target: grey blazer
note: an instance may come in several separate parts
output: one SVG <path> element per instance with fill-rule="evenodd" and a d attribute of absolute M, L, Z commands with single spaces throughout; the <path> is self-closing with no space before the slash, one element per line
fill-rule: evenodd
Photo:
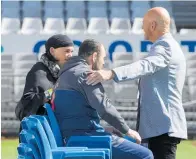
<path fill-rule="evenodd" d="M 185 113 L 182 104 L 182 91 L 185 79 L 186 71 L 186 63 L 184 55 L 179 45 L 175 40 L 169 32 L 161 37 L 153 44 L 147 57 L 131 64 L 113 69 L 115 74 L 114 79 L 117 82 L 136 79 L 140 78 L 140 87 L 139 91 L 140 97 L 140 105 L 139 130 L 142 139 L 146 139 L 160 135 L 166 133 L 170 136 L 185 139 L 187 138 L 187 126 L 186 122 Z"/>

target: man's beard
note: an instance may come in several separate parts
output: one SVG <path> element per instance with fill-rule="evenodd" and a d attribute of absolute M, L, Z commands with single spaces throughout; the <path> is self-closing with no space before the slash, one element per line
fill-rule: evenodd
<path fill-rule="evenodd" d="M 93 63 L 92 68 L 94 70 L 99 70 L 97 62 L 97 60 Z"/>

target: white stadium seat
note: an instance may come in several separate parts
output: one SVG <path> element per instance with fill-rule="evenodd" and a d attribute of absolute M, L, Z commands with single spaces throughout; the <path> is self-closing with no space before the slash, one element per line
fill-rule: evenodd
<path fill-rule="evenodd" d="M 143 18 L 135 18 L 133 24 L 132 29 L 132 33 L 137 34 L 143 34 L 144 33 L 142 28 L 143 24 Z"/>
<path fill-rule="evenodd" d="M 121 18 L 113 18 L 112 21 L 110 31 L 110 33 L 117 35 L 122 34 L 127 34 L 131 33 L 131 24 L 129 19 Z"/>
<path fill-rule="evenodd" d="M 3 34 L 7 34 L 16 33 L 14 34 L 18 33 L 19 29 L 20 31 L 20 20 L 17 18 L 3 18 L 2 21 L 1 33 Z"/>
<path fill-rule="evenodd" d="M 107 34 L 109 31 L 109 24 L 107 18 L 91 18 L 89 24 L 88 29 L 88 33 L 91 34 Z"/>
<path fill-rule="evenodd" d="M 85 33 L 87 31 L 87 27 L 86 20 L 83 18 L 69 18 L 67 22 L 66 31 L 67 34 L 74 34 Z"/>
<path fill-rule="evenodd" d="M 65 32 L 65 29 L 64 20 L 60 18 L 47 18 L 44 26 L 43 33 L 44 34 L 61 34 Z"/>
<path fill-rule="evenodd" d="M 25 34 L 29 35 L 32 34 L 30 35 L 35 34 L 40 34 L 40 33 L 43 29 L 43 27 L 42 22 L 40 18 L 24 18 L 21 30 L 21 34 Z"/>
<path fill-rule="evenodd" d="M 180 33 L 179 31 L 180 35 L 188 35 L 186 34 L 191 35 L 196 35 L 196 29 L 186 29 L 184 29 L 186 28 L 180 29 Z"/>

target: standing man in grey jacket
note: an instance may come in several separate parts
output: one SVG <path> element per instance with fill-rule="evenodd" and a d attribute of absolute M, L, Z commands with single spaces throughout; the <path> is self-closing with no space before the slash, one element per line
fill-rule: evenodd
<path fill-rule="evenodd" d="M 138 116 L 138 129 L 142 139 L 148 139 L 149 147 L 153 152 L 155 159 L 175 159 L 177 146 L 180 143 L 181 139 L 187 139 L 187 128 L 185 114 L 182 104 L 182 91 L 185 79 L 186 63 L 184 55 L 179 45 L 170 33 L 170 16 L 166 9 L 160 7 L 156 7 L 149 10 L 144 17 L 143 22 L 143 28 L 146 40 L 153 42 L 153 44 L 147 57 L 128 65 L 116 68 L 112 70 L 102 70 L 92 73 L 88 78 L 87 84 L 91 85 L 95 85 L 100 82 L 112 79 L 117 82 L 120 82 L 128 80 L 140 79 L 139 90 L 140 95 L 139 99 Z"/>
<path fill-rule="evenodd" d="M 106 53 L 103 45 L 98 42 L 94 40 L 89 39 L 84 41 L 80 46 L 78 56 L 73 57 L 65 64 L 60 73 L 59 79 L 58 79 L 54 93 L 53 100 L 53 104 L 54 112 L 58 121 L 63 138 L 68 141 L 70 136 L 76 135 L 79 136 L 86 135 L 103 136 L 107 135 L 112 136 L 112 159 L 153 159 L 152 152 L 148 149 L 140 145 L 141 139 L 140 135 L 135 131 L 129 128 L 124 120 L 108 98 L 101 83 L 94 86 L 88 85 L 86 83 L 88 75 L 92 70 L 98 70 L 102 69 L 104 64 L 104 60 Z M 104 129 L 100 124 L 100 117 L 111 125 L 118 130 L 121 134 L 126 135 L 130 137 L 135 139 L 137 143 L 134 143 L 116 135 L 112 135 L 106 131 Z"/>

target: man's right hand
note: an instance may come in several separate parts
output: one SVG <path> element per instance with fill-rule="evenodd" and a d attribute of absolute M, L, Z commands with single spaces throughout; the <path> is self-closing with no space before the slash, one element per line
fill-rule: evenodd
<path fill-rule="evenodd" d="M 138 144 L 141 144 L 141 138 L 138 132 L 137 132 L 133 130 L 129 129 L 129 130 L 126 135 L 134 139 L 135 139 Z"/>

